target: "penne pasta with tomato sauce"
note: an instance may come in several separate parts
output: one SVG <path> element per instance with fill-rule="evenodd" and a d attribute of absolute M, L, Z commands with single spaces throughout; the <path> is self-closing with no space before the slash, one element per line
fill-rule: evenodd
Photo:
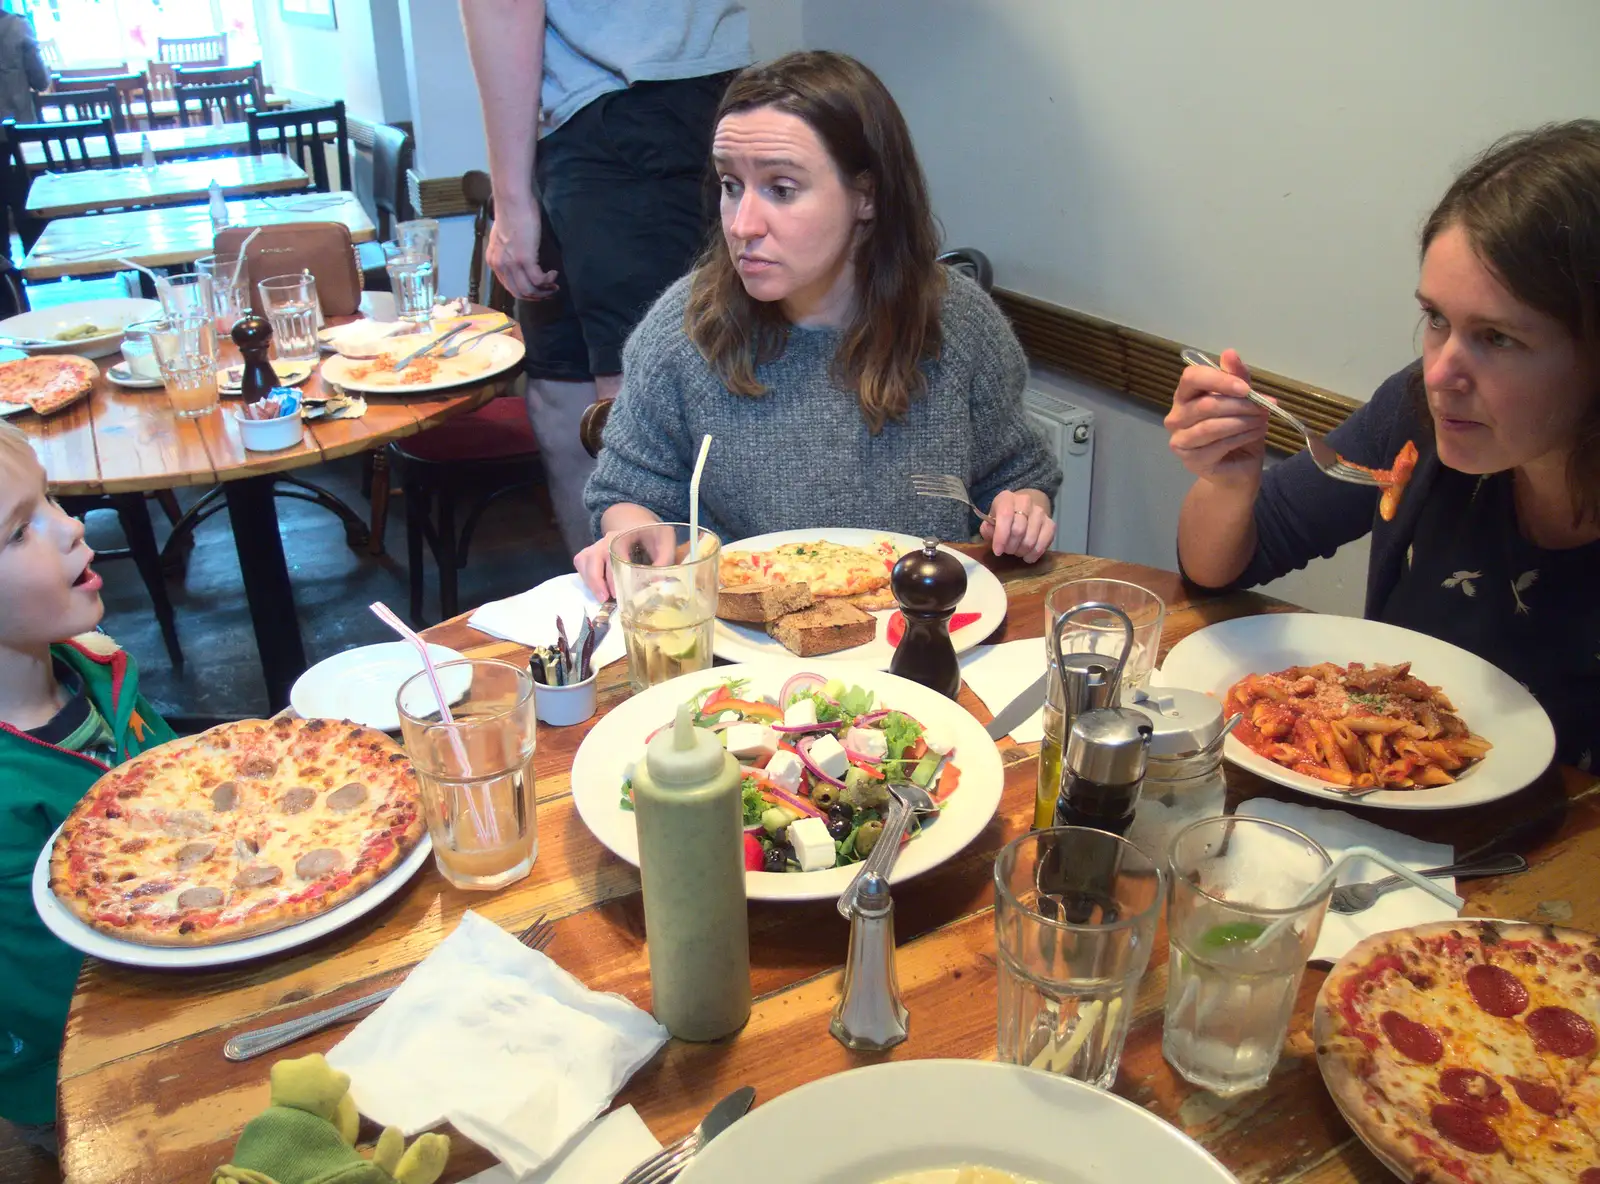
<path fill-rule="evenodd" d="M 1395 518 L 1401 498 L 1410 479 L 1420 455 L 1413 441 L 1407 439 L 1389 469 L 1373 469 L 1341 457 L 1341 461 L 1372 476 L 1378 483 L 1382 491 L 1378 513 L 1383 521 L 1391 521 Z"/>
<path fill-rule="evenodd" d="M 1225 712 L 1243 714 L 1234 736 L 1257 753 L 1293 771 L 1348 789 L 1416 789 L 1451 784 L 1462 771 L 1489 752 L 1489 742 L 1471 732 L 1443 691 L 1410 674 L 1410 665 L 1320 664 L 1246 675 L 1227 690 Z"/>

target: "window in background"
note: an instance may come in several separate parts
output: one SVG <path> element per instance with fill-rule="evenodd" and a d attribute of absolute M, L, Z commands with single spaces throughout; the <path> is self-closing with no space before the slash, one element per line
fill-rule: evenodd
<path fill-rule="evenodd" d="M 228 64 L 248 64 L 260 59 L 261 52 L 251 0 L 13 0 L 14 9 L 31 17 L 39 40 L 52 39 L 58 44 L 63 68 L 105 65 L 112 68 L 126 61 L 129 71 L 143 71 L 146 62 L 157 55 L 157 39 L 228 34 Z"/>

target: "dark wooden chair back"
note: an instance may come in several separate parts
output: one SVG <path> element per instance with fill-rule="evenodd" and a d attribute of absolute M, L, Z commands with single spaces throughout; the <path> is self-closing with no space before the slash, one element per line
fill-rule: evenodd
<path fill-rule="evenodd" d="M 0 208 L 0 233 L 4 233 L 4 256 L 11 263 L 10 231 L 14 230 L 21 241 L 23 253 L 29 251 L 42 233 L 47 222 L 26 213 L 26 199 L 31 183 L 31 170 L 23 157 L 21 145 L 10 133 L 10 120 L 6 125 L 0 127 Z M 5 225 L 9 217 L 9 228 Z"/>
<path fill-rule="evenodd" d="M 474 304 L 479 303 L 483 288 L 487 284 L 486 305 L 509 316 L 514 313 L 515 299 L 486 265 L 486 243 L 493 220 L 492 185 L 488 174 L 480 170 L 470 170 L 462 176 L 463 195 L 474 211 L 474 244 L 470 266 L 468 298 Z"/>
<path fill-rule="evenodd" d="M 16 145 L 16 160 L 26 162 L 21 150 L 29 143 L 39 143 L 43 157 L 42 167 L 69 171 L 106 167 L 121 167 L 121 159 L 111 118 L 92 120 L 28 124 L 19 124 L 12 120 L 5 120 L 0 126 L 9 140 Z M 102 137 L 108 146 L 105 157 L 90 157 L 89 141 Z M 77 151 L 75 156 L 72 150 L 74 145 Z"/>
<path fill-rule="evenodd" d="M 379 241 L 390 239 L 395 223 L 408 220 L 411 216 L 407 177 L 414 157 L 414 140 L 405 130 L 386 124 L 378 124 L 373 129 L 373 149 L 372 205 Z"/>
<path fill-rule="evenodd" d="M 43 62 L 48 70 L 59 70 L 63 61 L 58 42 L 52 38 L 41 39 L 36 42 Z"/>
<path fill-rule="evenodd" d="M 51 66 L 47 60 L 46 64 L 54 77 L 67 80 L 113 76 L 128 72 L 128 65 L 126 61 L 118 63 L 110 62 L 95 66 L 68 68 Z"/>
<path fill-rule="evenodd" d="M 226 33 L 214 35 L 188 38 L 157 38 L 157 57 L 160 61 L 200 66 L 222 66 L 226 64 Z"/>
<path fill-rule="evenodd" d="M 89 89 L 75 90 L 62 93 L 45 92 L 35 95 L 36 120 L 42 124 L 50 121 L 52 115 L 56 121 L 67 122 L 105 119 L 111 121 L 116 130 L 125 130 L 116 126 L 121 120 L 118 93 L 115 87 L 110 85 Z"/>
<path fill-rule="evenodd" d="M 147 90 L 153 102 L 174 99 L 174 89 L 176 85 L 176 67 L 171 63 L 152 60 L 147 63 L 145 74 Z"/>
<path fill-rule="evenodd" d="M 137 73 L 68 79 L 55 76 L 50 91 L 40 98 L 53 100 L 55 96 L 78 96 L 85 92 L 98 93 L 110 88 L 116 93 L 110 112 L 117 132 L 132 130 L 148 117 L 148 93 L 145 75 Z M 75 118 L 97 117 L 104 112 L 85 112 Z M 134 104 L 145 105 L 142 113 Z"/>
<path fill-rule="evenodd" d="M 184 82 L 179 70 L 180 80 L 174 89 L 179 126 L 202 126 L 211 122 L 213 110 L 220 110 L 223 122 L 242 122 L 248 114 L 260 105 L 260 97 L 255 80 L 191 85 Z"/>
<path fill-rule="evenodd" d="M 340 100 L 326 106 L 295 108 L 272 112 L 254 110 L 246 112 L 250 154 L 259 155 L 274 148 L 303 166 L 313 179 L 315 189 L 321 192 L 344 191 L 350 189 L 351 167 L 347 122 L 344 101 Z M 327 155 L 328 147 L 333 148 L 338 172 L 336 189 L 330 182 Z"/>
<path fill-rule="evenodd" d="M 173 66 L 176 82 L 188 85 L 230 83 L 252 81 L 256 83 L 258 97 L 265 94 L 265 86 L 261 61 L 249 65 L 231 66 L 200 66 L 178 65 Z"/>

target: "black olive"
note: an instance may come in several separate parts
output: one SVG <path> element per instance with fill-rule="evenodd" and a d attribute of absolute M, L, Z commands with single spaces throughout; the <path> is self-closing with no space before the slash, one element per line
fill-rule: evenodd
<path fill-rule="evenodd" d="M 852 827 L 852 821 L 847 817 L 831 816 L 826 824 L 829 835 L 838 842 L 848 836 Z"/>
<path fill-rule="evenodd" d="M 837 803 L 829 808 L 828 813 L 830 820 L 841 819 L 847 822 L 852 821 L 852 811 L 850 807 L 842 803 Z"/>
<path fill-rule="evenodd" d="M 769 872 L 784 872 L 789 858 L 789 851 L 787 847 L 777 844 L 772 844 L 765 849 L 765 870 Z"/>

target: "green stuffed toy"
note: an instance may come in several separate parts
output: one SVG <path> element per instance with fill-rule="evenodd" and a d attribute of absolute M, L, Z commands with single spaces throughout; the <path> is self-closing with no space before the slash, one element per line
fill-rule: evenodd
<path fill-rule="evenodd" d="M 215 1170 L 211 1184 L 435 1184 L 445 1168 L 451 1147 L 447 1135 L 423 1134 L 407 1150 L 400 1131 L 392 1127 L 383 1130 L 369 1161 L 354 1148 L 360 1119 L 349 1093 L 349 1075 L 332 1068 L 321 1054 L 278 1062 L 271 1068 L 271 1105 L 244 1127 L 232 1162 Z"/>

